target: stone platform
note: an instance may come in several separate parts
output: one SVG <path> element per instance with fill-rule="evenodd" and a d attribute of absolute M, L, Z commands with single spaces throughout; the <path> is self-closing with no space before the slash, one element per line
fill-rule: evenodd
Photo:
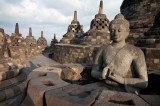
<path fill-rule="evenodd" d="M 160 98 L 160 96 L 156 95 L 139 95 L 128 93 L 113 91 L 108 90 L 104 89 L 101 89 L 95 86 L 86 86 L 68 83 L 62 79 L 65 78 L 70 74 L 74 75 L 72 76 L 77 76 L 77 73 L 72 74 L 72 73 L 66 74 L 62 74 L 63 72 L 67 70 L 71 72 L 80 72 L 84 71 L 84 70 L 83 66 L 79 65 L 79 66 L 73 64 L 71 65 L 66 65 L 54 64 L 53 62 L 51 63 L 55 66 L 51 66 L 40 67 L 35 69 L 31 72 L 28 75 L 28 83 L 27 92 L 25 97 L 21 104 L 21 106 L 29 106 L 27 105 L 34 106 L 111 106 L 109 105 L 116 106 L 126 106 L 124 105 L 133 106 L 143 106 L 158 105 L 160 104 L 158 101 Z M 46 60 L 48 59 L 40 55 L 40 57 Z M 149 98 L 155 98 L 153 99 L 147 99 Z M 76 79 L 79 80 L 81 79 Z"/>
<path fill-rule="evenodd" d="M 90 67 L 88 71 L 86 68 L 91 66 L 86 66 L 79 64 L 61 64 L 54 61 L 43 55 L 39 55 L 35 56 L 31 59 L 26 61 L 27 67 L 24 69 L 22 71 L 16 78 L 12 78 L 9 80 L 5 80 L 1 82 L 0 91 L 1 95 L 3 95 L 0 99 L 0 106 L 20 106 L 34 106 L 88 106 L 102 106 L 111 105 L 115 106 L 120 105 L 120 106 L 129 105 L 142 106 L 146 106 L 150 105 L 157 106 L 160 104 L 159 102 L 160 96 L 154 93 L 155 89 L 152 89 L 153 93 L 149 95 L 137 95 L 128 93 L 106 90 L 108 89 L 102 89 L 94 86 L 90 86 L 74 84 L 66 80 L 75 81 L 79 81 L 83 80 L 84 75 L 83 75 L 85 71 L 89 73 Z M 151 84 L 152 85 L 148 87 L 154 86 L 152 87 L 156 86 L 156 90 L 159 88 L 153 78 L 160 78 L 158 72 L 159 74 L 159 70 L 156 74 L 152 72 L 150 76 L 149 77 L 149 85 Z M 94 85 L 94 84 L 93 80 L 92 82 L 89 83 Z M 9 86 L 11 82 L 12 86 Z M 86 79 L 88 80 L 92 80 L 93 79 Z M 155 82 L 154 85 L 153 84 L 152 86 L 153 82 Z"/>

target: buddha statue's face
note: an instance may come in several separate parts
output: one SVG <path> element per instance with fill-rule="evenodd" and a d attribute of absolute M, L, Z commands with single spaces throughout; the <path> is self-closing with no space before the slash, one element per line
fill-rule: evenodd
<path fill-rule="evenodd" d="M 127 27 L 123 24 L 122 24 L 115 23 L 111 25 L 110 34 L 111 39 L 112 41 L 117 43 L 122 41 L 126 41 L 125 40 L 129 34 L 129 32 L 128 28 L 125 28 Z"/>

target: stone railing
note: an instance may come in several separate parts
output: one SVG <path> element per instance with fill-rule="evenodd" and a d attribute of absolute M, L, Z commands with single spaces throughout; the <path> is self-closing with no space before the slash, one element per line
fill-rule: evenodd
<path fill-rule="evenodd" d="M 91 46 L 77 45 L 68 45 L 62 44 L 58 44 L 56 45 L 55 46 L 55 47 L 53 51 L 54 51 L 52 57 L 52 59 L 60 63 L 82 63 L 93 64 L 94 58 L 96 55 L 96 53 L 98 49 L 101 46 L 93 46 L 89 45 Z M 160 49 L 156 48 L 141 48 L 144 52 L 146 58 L 146 62 L 147 64 L 148 70 L 160 70 Z"/>
<path fill-rule="evenodd" d="M 88 46 L 80 45 L 72 45 L 62 44 L 58 44 L 56 45 L 55 46 L 55 47 L 53 51 L 54 51 L 52 57 L 55 61 L 62 63 L 87 63 L 92 64 L 94 59 L 92 58 L 95 57 L 96 52 L 100 46 L 90 46 L 86 45 Z"/>

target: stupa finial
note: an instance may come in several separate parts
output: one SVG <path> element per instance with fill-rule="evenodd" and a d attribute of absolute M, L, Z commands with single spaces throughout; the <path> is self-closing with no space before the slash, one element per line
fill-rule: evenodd
<path fill-rule="evenodd" d="M 98 14 L 103 14 L 103 1 L 101 0 L 100 3 L 99 8 L 99 10 Z"/>

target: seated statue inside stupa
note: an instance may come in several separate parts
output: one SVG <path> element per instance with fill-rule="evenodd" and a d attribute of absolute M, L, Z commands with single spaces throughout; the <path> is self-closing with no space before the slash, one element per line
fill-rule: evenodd
<path fill-rule="evenodd" d="M 94 62 L 95 62 L 91 72 L 92 77 L 96 78 L 96 79 L 104 81 L 105 85 L 111 90 L 114 90 L 121 89 L 120 91 L 128 92 L 133 93 L 139 93 L 140 90 L 146 88 L 148 84 L 148 78 L 146 64 L 144 54 L 141 49 L 138 48 L 132 45 L 126 43 L 125 40 L 129 34 L 130 30 L 129 27 L 130 27 L 129 23 L 124 17 L 122 14 L 117 14 L 119 15 L 116 15 L 114 20 L 110 22 L 109 28 L 110 32 L 110 37 L 112 41 L 112 43 L 106 46 L 101 47 L 98 51 Z"/>

